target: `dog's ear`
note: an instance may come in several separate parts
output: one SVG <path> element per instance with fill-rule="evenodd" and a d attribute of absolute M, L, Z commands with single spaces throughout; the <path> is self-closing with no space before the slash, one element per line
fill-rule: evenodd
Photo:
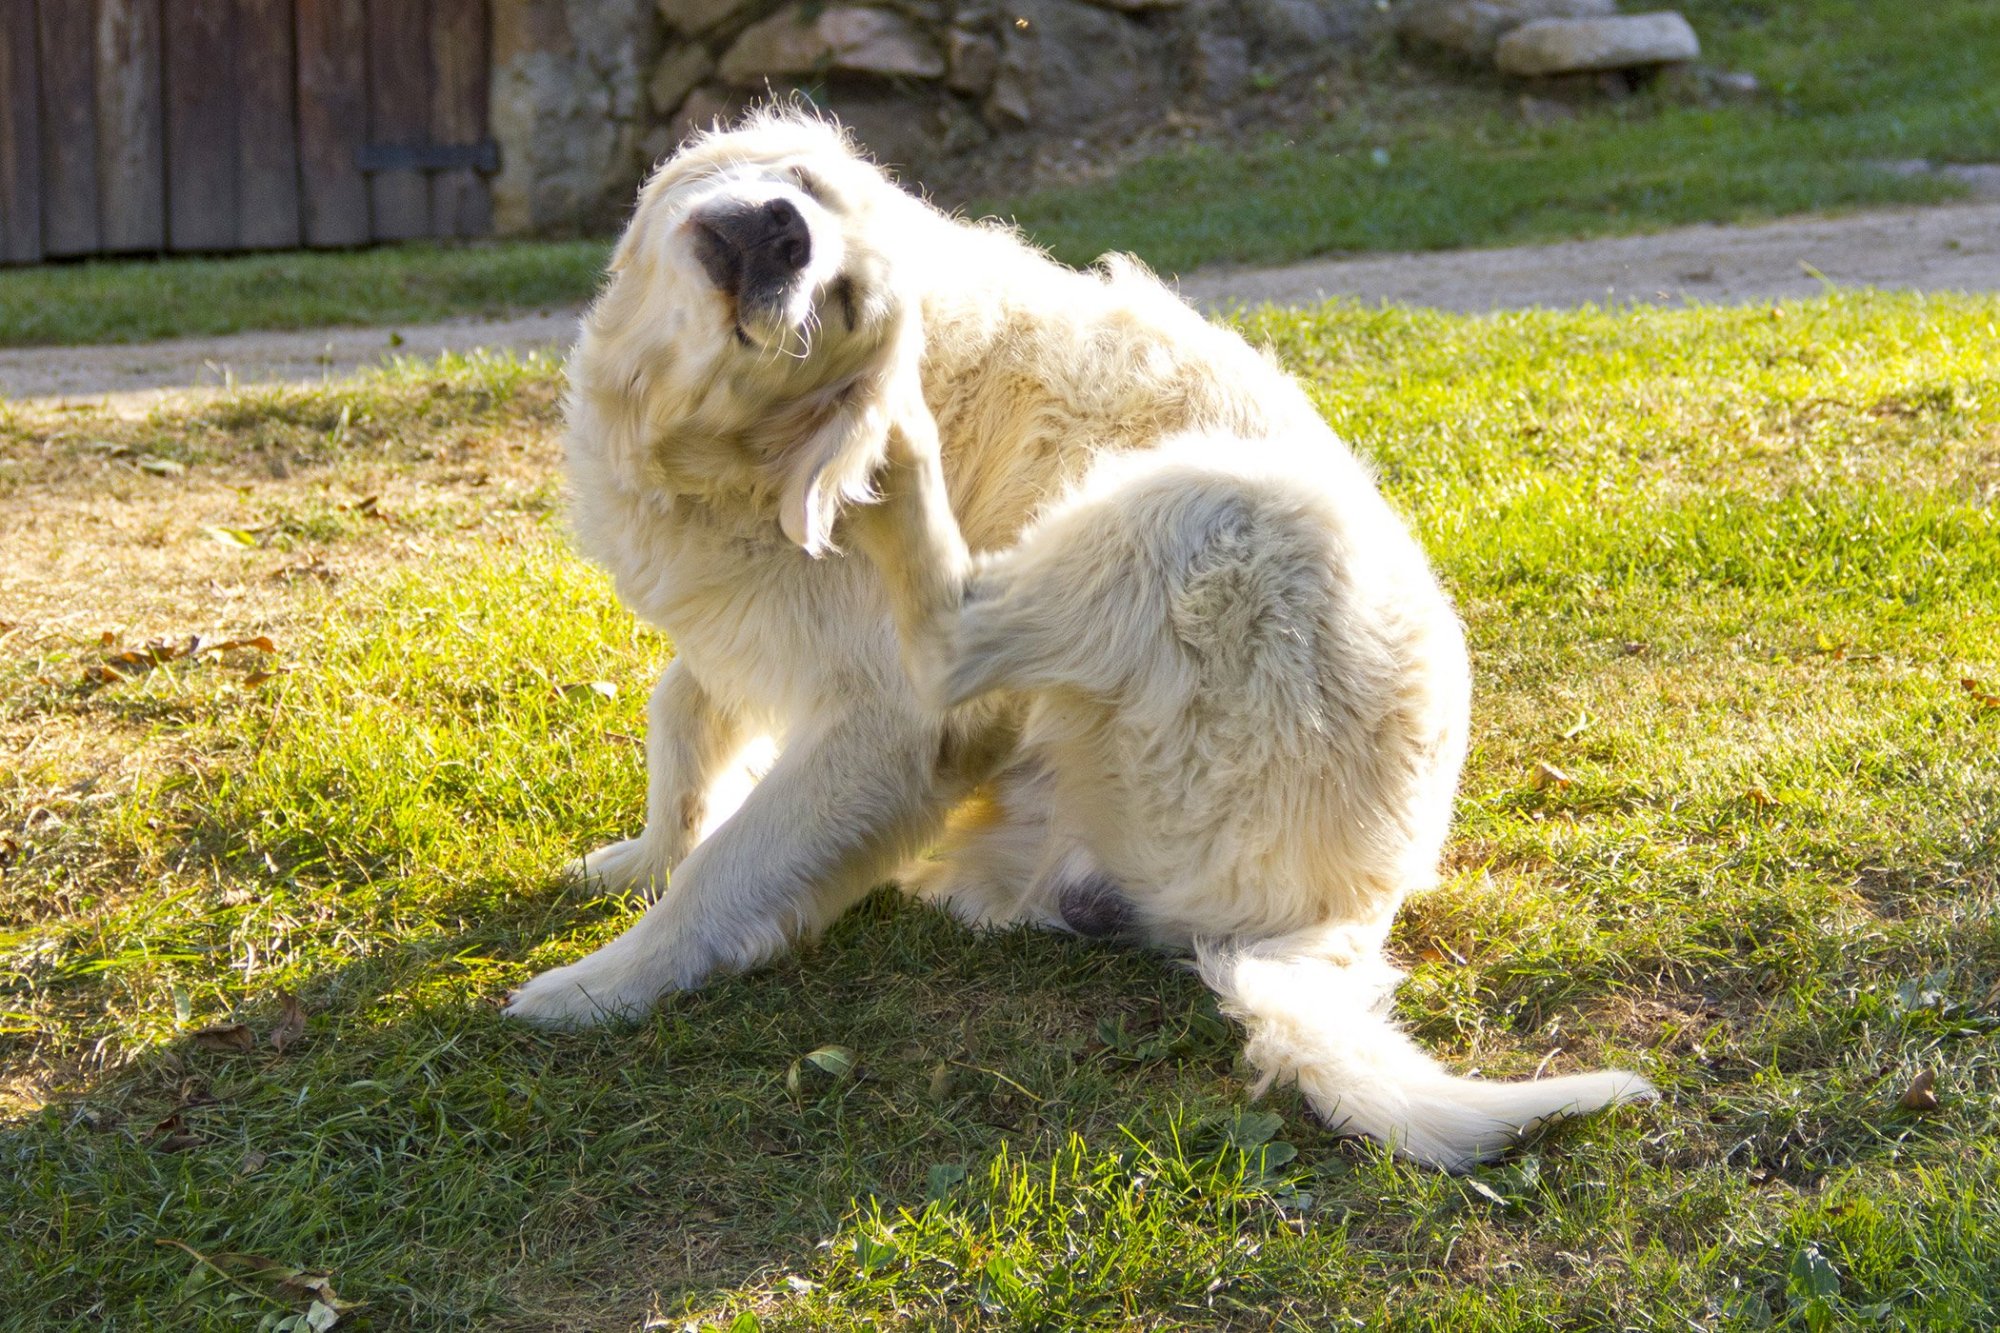
<path fill-rule="evenodd" d="M 796 449 L 786 463 L 780 497 L 780 523 L 788 538 L 815 558 L 836 551 L 832 532 L 842 509 L 849 503 L 868 503 L 875 498 L 873 479 L 887 454 L 892 432 L 934 441 L 936 429 L 923 398 L 920 379 L 921 337 L 911 319 L 895 335 L 885 363 L 856 381 L 835 408 L 831 418 Z"/>

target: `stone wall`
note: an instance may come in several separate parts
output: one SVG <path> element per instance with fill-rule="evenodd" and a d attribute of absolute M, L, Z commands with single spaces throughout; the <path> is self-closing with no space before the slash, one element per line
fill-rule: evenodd
<path fill-rule="evenodd" d="M 495 229 L 505 235 L 608 230 L 623 217 L 639 169 L 640 141 L 652 127 L 645 86 L 658 59 L 664 36 L 651 0 L 492 0 L 491 132 L 500 145 L 501 167 L 493 183 Z"/>
<path fill-rule="evenodd" d="M 1176 107 L 1227 103 L 1255 79 L 1276 77 L 1359 38 L 1382 10 L 1374 0 L 494 0 L 493 130 L 503 153 L 495 197 L 496 224 L 503 233 L 602 230 L 616 225 L 646 169 L 692 129 L 768 95 L 801 95 L 837 114 L 879 156 L 918 176 L 952 157 L 1002 149 L 1011 141 L 1160 118 Z"/>

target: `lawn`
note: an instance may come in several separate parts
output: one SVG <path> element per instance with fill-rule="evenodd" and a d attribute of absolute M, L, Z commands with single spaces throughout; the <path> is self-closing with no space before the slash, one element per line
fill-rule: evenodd
<path fill-rule="evenodd" d="M 1659 1081 L 1665 1101 L 1562 1128 L 1464 1179 L 1415 1168 L 1312 1126 L 1290 1093 L 1249 1104 L 1232 1033 L 1191 976 L 1165 959 L 1030 932 L 979 936 L 882 891 L 801 957 L 675 1000 L 637 1027 L 559 1038 L 501 1022 L 493 1001 L 515 982 L 608 940 L 638 909 L 557 886 L 565 858 L 638 826 L 644 692 L 671 645 L 636 627 L 562 535 L 551 364 L 453 360 L 320 387 L 243 392 L 138 418 L 13 408 L 0 423 L 0 1197 L 0 1329 L 240 1328 L 340 1315 L 342 1329 L 1395 1328 L 1987 1326 L 2000 1316 L 2000 794 L 2000 375 L 1993 358 L 2000 299 L 1838 294 L 1779 307 L 1457 316 L 1348 307 L 1244 315 L 1372 459 L 1459 598 L 1476 658 L 1475 737 L 1443 885 L 1404 911 L 1392 947 L 1411 974 L 1399 1011 L 1454 1066 L 1506 1077 L 1622 1063 Z"/>
<path fill-rule="evenodd" d="M 1706 64 L 1755 74 L 1764 93 L 1744 104 L 1707 106 L 1661 89 L 1540 125 L 1523 119 L 1519 87 L 1495 79 L 1452 86 L 1418 82 L 1379 56 L 1353 70 L 1339 110 L 1318 133 L 1274 135 L 1247 151 L 1204 148 L 1154 158 L 1111 181 L 994 204 L 1060 257 L 1079 264 L 1108 249 L 1131 250 L 1166 272 L 1221 262 L 1276 263 L 1330 251 L 1415 250 L 1529 242 L 1945 198 L 1955 187 L 1934 177 L 1900 176 L 1883 168 L 1898 161 L 1992 162 L 2000 157 L 2000 29 L 1989 0 L 1946 0 L 1902 6 L 1873 0 L 1689 0 L 1679 5 L 1700 33 Z"/>
<path fill-rule="evenodd" d="M 1080 265 L 1109 250 L 1131 250 L 1162 271 L 1182 272 L 1207 263 L 1274 263 L 1334 251 L 1413 250 L 1534 241 L 1953 198 L 1964 190 L 1945 178 L 1892 173 L 1885 163 L 2000 161 L 2000 31 L 1989 0 L 1936 0 L 1916 6 L 1854 0 L 1685 0 L 1712 66 L 1755 73 L 1765 91 L 1751 103 L 1705 106 L 1659 88 L 1623 102 L 1580 105 L 1574 118 L 1536 125 L 1522 118 L 1519 87 L 1489 77 L 1445 78 L 1385 49 L 1359 54 L 1324 85 L 1285 90 L 1324 114 L 1322 127 L 1170 152 L 1091 185 L 971 203 L 969 211 L 1010 217 L 1062 259 Z M 122 341 L 342 323 L 386 324 L 582 303 L 593 291 L 608 248 L 601 240 L 157 262 L 100 262 L 0 272 L 0 346 Z"/>

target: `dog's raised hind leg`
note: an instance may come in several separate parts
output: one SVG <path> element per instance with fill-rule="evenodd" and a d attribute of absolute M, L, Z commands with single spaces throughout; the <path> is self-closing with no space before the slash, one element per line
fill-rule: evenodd
<path fill-rule="evenodd" d="M 952 654 L 951 644 L 973 562 L 947 495 L 934 419 L 915 388 L 905 388 L 892 414 L 884 461 L 873 477 L 878 500 L 851 510 L 850 525 L 860 547 L 876 567 L 889 594 L 905 666 L 921 702 L 935 709 L 942 708 L 941 684 Z"/>

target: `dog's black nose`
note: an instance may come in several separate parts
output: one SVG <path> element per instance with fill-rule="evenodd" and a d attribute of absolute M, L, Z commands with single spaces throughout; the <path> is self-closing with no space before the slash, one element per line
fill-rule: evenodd
<path fill-rule="evenodd" d="M 697 255 L 716 286 L 739 297 L 761 297 L 782 286 L 806 267 L 812 253 L 810 227 L 795 205 L 781 197 L 762 202 L 731 204 L 705 211 L 697 220 Z"/>

